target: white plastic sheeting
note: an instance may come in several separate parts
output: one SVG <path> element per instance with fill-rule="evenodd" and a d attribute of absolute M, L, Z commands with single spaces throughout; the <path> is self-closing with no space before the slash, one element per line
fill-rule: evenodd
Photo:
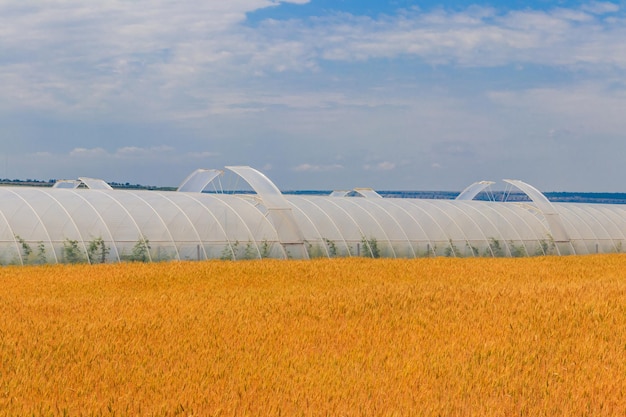
<path fill-rule="evenodd" d="M 79 180 L 58 180 L 53 186 L 53 188 L 68 188 L 72 189 L 77 188 L 83 183 Z"/>
<path fill-rule="evenodd" d="M 177 191 L 182 192 L 203 192 L 206 188 L 216 177 L 222 174 L 222 171 L 213 169 L 197 169 L 184 180 L 178 188 Z"/>
<path fill-rule="evenodd" d="M 103 180 L 94 178 L 81 177 L 80 176 L 79 181 L 83 183 L 87 188 L 92 189 L 111 190 L 112 188 L 110 185 Z"/>
<path fill-rule="evenodd" d="M 601 252 L 619 252 L 626 248 L 626 205 L 563 203 L 526 203 L 461 200 L 435 200 L 281 195 L 261 177 L 258 196 L 176 192 L 111 190 L 107 189 L 0 187 L 0 264 L 35 264 L 39 263 L 145 261 L 221 259 L 300 258 L 356 256 L 412 258 L 434 256 L 529 256 L 549 254 L 583 254 Z M 560 241 L 554 238 L 554 219 L 558 220 Z"/>
<path fill-rule="evenodd" d="M 462 191 L 456 198 L 456 200 L 472 200 L 481 192 L 495 183 L 492 181 L 480 181 L 472 184 Z"/>

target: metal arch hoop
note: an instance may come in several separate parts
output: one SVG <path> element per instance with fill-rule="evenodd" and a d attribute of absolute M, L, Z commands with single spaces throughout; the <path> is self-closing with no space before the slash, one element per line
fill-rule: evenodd
<path fill-rule="evenodd" d="M 519 180 L 504 179 L 503 181 L 517 188 L 523 192 L 533 201 L 544 217 L 548 225 L 559 255 L 561 255 L 559 244 L 567 246 L 571 251 L 571 253 L 575 253 L 575 251 L 568 233 L 560 216 L 556 209 L 543 193 L 531 185 Z"/>
<path fill-rule="evenodd" d="M 309 259 L 308 253 L 304 244 L 304 236 L 296 220 L 290 204 L 273 182 L 262 173 L 248 166 L 228 166 L 224 167 L 235 173 L 249 184 L 255 191 L 260 198 L 267 211 L 268 217 L 275 229 L 280 242 L 288 255 L 293 250 L 296 258 Z"/>
<path fill-rule="evenodd" d="M 495 183 L 492 181 L 480 181 L 474 183 L 470 185 L 461 192 L 454 200 L 459 200 L 464 201 L 473 200 L 481 191 Z"/>

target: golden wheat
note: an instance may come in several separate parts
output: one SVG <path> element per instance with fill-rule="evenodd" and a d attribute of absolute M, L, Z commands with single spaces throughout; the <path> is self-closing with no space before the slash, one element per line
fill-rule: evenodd
<path fill-rule="evenodd" d="M 514 259 L 432 259 L 398 260 L 345 259 L 335 260 L 171 263 L 82 266 L 9 267 L 0 269 L 0 415 L 17 415 L 503 415 L 626 415 L 626 255 L 581 256 Z"/>

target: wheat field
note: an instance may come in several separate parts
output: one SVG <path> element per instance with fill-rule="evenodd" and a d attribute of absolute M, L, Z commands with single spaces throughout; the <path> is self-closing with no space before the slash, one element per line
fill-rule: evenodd
<path fill-rule="evenodd" d="M 501 259 L 444 259 L 386 260 L 357 258 L 307 261 L 220 261 L 24 267 L 0 268 L 0 415 L 72 415 L 237 416 L 241 415 L 454 416 L 605 416 L 626 415 L 626 255 L 611 255 Z"/>

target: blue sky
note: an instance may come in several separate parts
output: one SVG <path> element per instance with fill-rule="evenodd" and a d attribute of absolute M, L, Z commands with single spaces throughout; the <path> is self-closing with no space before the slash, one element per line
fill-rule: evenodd
<path fill-rule="evenodd" d="M 477 180 L 521 179 L 545 191 L 626 191 L 621 173 L 626 151 L 626 8 L 625 2 L 543 1 L 528 2 L 308 0 L 152 0 L 87 2 L 76 0 L 0 0 L 0 177 L 49 179 L 88 176 L 110 181 L 176 186 L 194 169 L 246 164 L 261 170 L 282 189 L 341 189 L 370 186 L 377 189 L 458 190 Z"/>

